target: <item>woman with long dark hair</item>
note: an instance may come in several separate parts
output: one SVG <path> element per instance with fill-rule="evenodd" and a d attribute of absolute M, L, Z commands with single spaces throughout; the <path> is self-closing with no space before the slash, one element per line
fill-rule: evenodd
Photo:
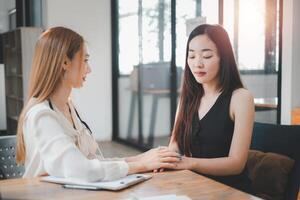
<path fill-rule="evenodd" d="M 177 164 L 176 169 L 188 169 L 208 176 L 216 180 L 248 192 L 250 183 L 245 170 L 245 166 L 251 141 L 252 132 L 254 117 L 254 104 L 253 97 L 249 91 L 245 89 L 242 83 L 227 32 L 220 25 L 212 25 L 204 24 L 195 28 L 191 33 L 187 41 L 186 59 L 183 86 L 172 135 L 169 146 L 172 150 L 183 153 L 182 161 Z"/>

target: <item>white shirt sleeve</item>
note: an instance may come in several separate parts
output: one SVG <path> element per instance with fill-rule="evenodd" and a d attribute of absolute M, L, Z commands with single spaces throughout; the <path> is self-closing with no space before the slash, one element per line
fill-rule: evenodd
<path fill-rule="evenodd" d="M 28 115 L 27 122 L 31 131 L 33 131 L 37 147 L 38 150 L 45 169 L 48 174 L 59 177 L 76 178 L 86 181 L 113 180 L 126 176 L 128 172 L 128 164 L 124 161 L 100 161 L 97 159 L 89 160 L 82 154 L 75 144 L 71 136 L 67 135 L 60 121 L 55 112 L 49 109 L 44 109 L 31 115 Z"/>

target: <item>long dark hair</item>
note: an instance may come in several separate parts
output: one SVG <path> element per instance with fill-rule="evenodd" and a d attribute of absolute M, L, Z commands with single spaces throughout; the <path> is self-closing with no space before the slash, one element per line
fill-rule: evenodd
<path fill-rule="evenodd" d="M 217 48 L 220 59 L 220 68 L 218 73 L 220 90 L 222 94 L 226 94 L 235 90 L 236 89 L 244 87 L 240 78 L 232 47 L 230 43 L 229 37 L 227 33 L 223 27 L 219 25 L 202 24 L 196 27 L 190 34 L 187 43 L 186 50 L 186 54 L 184 76 L 182 91 L 180 98 L 179 110 L 177 116 L 173 131 L 173 138 L 175 142 L 177 142 L 179 149 L 187 156 L 191 156 L 190 143 L 191 145 L 191 131 L 193 116 L 198 110 L 202 96 L 203 96 L 204 92 L 202 84 L 198 83 L 195 79 L 189 67 L 187 62 L 189 46 L 191 40 L 197 36 L 206 34 L 215 44 Z"/>

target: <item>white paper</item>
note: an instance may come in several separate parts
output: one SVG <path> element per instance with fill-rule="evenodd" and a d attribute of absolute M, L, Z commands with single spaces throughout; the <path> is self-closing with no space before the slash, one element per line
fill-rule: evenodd
<path fill-rule="evenodd" d="M 43 177 L 42 176 L 41 181 L 52 182 L 52 183 L 65 184 L 71 185 L 82 186 L 94 187 L 99 189 L 118 190 L 122 189 L 127 187 L 138 183 L 149 179 L 153 176 L 149 175 L 141 174 L 132 174 L 120 179 L 113 181 L 90 182 L 85 182 L 77 179 L 67 178 L 61 178 L 50 176 Z"/>

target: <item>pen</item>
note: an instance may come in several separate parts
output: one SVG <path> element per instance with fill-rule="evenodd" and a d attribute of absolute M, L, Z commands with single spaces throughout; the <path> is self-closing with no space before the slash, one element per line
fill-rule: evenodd
<path fill-rule="evenodd" d="M 100 190 L 101 188 L 93 186 L 89 186 L 77 185 L 73 185 L 66 184 L 62 185 L 63 188 L 72 189 L 77 189 L 92 190 Z"/>

